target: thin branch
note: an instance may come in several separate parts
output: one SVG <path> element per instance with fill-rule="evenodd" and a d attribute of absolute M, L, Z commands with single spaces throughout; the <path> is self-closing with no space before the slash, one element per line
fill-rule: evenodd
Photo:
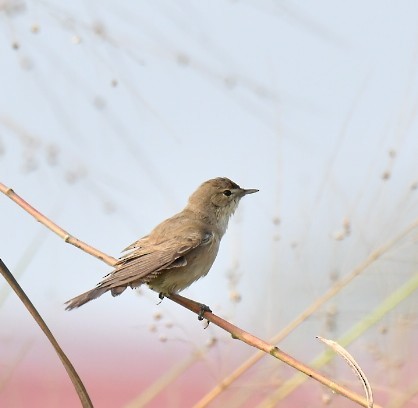
<path fill-rule="evenodd" d="M 342 336 L 337 339 L 338 343 L 346 347 L 361 336 L 367 330 L 374 325 L 404 300 L 413 294 L 418 288 L 418 275 L 417 273 L 404 284 L 392 293 L 370 313 L 366 315 Z M 283 383 L 271 394 L 266 398 L 267 402 L 259 405 L 262 406 L 272 406 L 277 404 L 277 402 L 282 400 L 295 390 L 306 381 L 306 377 L 299 373 L 297 373 Z M 325 351 L 309 362 L 309 365 L 317 369 L 321 368 L 333 359 L 334 354 Z"/>
<path fill-rule="evenodd" d="M 85 388 L 81 380 L 72 364 L 61 348 L 46 324 L 32 303 L 1 259 L 0 260 L 0 272 L 17 295 L 40 327 L 54 348 L 66 370 L 69 376 L 80 399 L 83 408 L 93 408 L 93 405 Z"/>
<path fill-rule="evenodd" d="M 1 183 L 0 184 L 0 191 L 21 207 L 38 221 L 60 237 L 66 242 L 74 246 L 112 266 L 116 263 L 116 259 L 107 255 L 99 250 L 92 247 L 80 240 L 76 238 L 60 227 L 38 211 L 18 195 L 10 188 Z"/>
<path fill-rule="evenodd" d="M 364 407 L 369 407 L 368 401 L 363 397 L 340 385 L 329 379 L 313 369 L 305 365 L 284 352 L 277 347 L 264 341 L 249 333 L 235 326 L 216 315 L 210 312 L 205 312 L 204 318 L 231 334 L 232 338 L 240 340 L 249 345 L 269 354 L 326 386 L 335 392 L 340 394 Z M 177 294 L 174 294 L 167 297 L 184 307 L 199 315 L 201 311 L 201 304 Z M 374 408 L 379 408 L 376 404 Z"/>
<path fill-rule="evenodd" d="M 270 339 L 270 343 L 279 343 L 324 305 L 328 301 L 334 297 L 372 264 L 379 259 L 404 238 L 418 227 L 418 219 L 417 219 L 392 239 L 388 241 L 373 251 L 358 265 L 349 273 L 327 290 L 322 296 L 317 299 L 310 305 L 291 322 Z M 230 374 L 226 377 L 202 398 L 193 408 L 203 408 L 205 407 L 260 360 L 266 355 L 261 352 L 256 352 Z"/>
<path fill-rule="evenodd" d="M 229 332 L 234 339 L 238 339 L 249 345 L 269 354 L 323 384 L 334 391 L 365 407 L 368 407 L 368 402 L 364 397 L 357 394 L 346 388 L 341 386 L 280 350 L 275 346 L 266 342 L 235 326 L 210 312 L 205 312 L 204 317 L 209 321 L 228 332 Z M 110 265 L 115 263 L 116 259 L 109 256 L 81 241 L 71 236 L 65 231 L 39 212 L 20 197 L 11 189 L 0 183 L 0 191 L 5 194 L 33 216 L 40 222 L 44 224 L 52 231 L 64 238 L 65 242 L 70 243 Z M 171 294 L 168 298 L 175 302 L 199 315 L 201 312 L 201 304 L 177 294 Z"/>

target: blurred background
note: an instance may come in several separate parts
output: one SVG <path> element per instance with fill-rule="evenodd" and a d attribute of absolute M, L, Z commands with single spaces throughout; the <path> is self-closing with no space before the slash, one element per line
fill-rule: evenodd
<path fill-rule="evenodd" d="M 215 313 L 263 339 L 274 341 L 280 348 L 357 392 L 363 393 L 360 382 L 342 359 L 325 353 L 326 347 L 315 338 L 316 334 L 340 342 L 356 358 L 371 382 L 376 401 L 386 407 L 418 407 L 417 305 L 418 219 L 418 3 L 406 0 L 394 3 L 375 1 L 194 1 L 51 1 L 0 0 L 0 180 L 74 236 L 113 256 L 184 206 L 190 193 L 206 179 L 225 175 L 246 188 L 257 188 L 261 191 L 244 199 L 231 222 L 217 259 L 208 276 L 182 293 L 186 296 L 209 305 Z M 96 407 L 287 407 L 356 406 L 311 380 L 302 382 L 296 372 L 268 355 L 246 370 L 218 396 L 201 401 L 219 383 L 256 352 L 213 325 L 205 329 L 195 316 L 167 299 L 158 305 L 158 296 L 145 287 L 114 298 L 107 294 L 79 309 L 66 313 L 63 302 L 93 287 L 111 268 L 63 241 L 33 219 L 5 196 L 0 196 L 1 256 L 40 312 L 82 378 Z M 0 405 L 4 407 L 76 407 L 80 404 L 62 365 L 43 334 L 3 279 L 0 283 Z M 304 319 L 294 320 L 313 304 L 317 305 Z M 333 295 L 328 291 L 340 285 Z"/>

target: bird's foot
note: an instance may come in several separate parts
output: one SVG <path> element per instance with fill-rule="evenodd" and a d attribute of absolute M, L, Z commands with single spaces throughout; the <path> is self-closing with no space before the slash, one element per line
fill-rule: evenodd
<path fill-rule="evenodd" d="M 209 306 L 202 304 L 200 304 L 200 311 L 198 315 L 198 320 L 200 320 L 200 321 L 204 319 L 204 317 L 203 317 L 205 312 L 209 312 L 211 313 L 212 311 Z"/>

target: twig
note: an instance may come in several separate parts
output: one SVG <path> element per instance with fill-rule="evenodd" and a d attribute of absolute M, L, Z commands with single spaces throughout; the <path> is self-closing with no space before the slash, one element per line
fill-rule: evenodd
<path fill-rule="evenodd" d="M 333 391 L 340 394 L 364 407 L 369 407 L 368 402 L 365 398 L 338 384 L 331 380 L 282 351 L 277 347 L 264 341 L 249 333 L 235 326 L 216 315 L 210 312 L 205 312 L 204 318 L 221 328 L 230 333 L 234 339 L 238 339 L 249 345 L 269 354 L 310 377 L 316 380 L 329 388 Z M 177 294 L 166 297 L 199 315 L 201 309 L 201 304 Z M 379 408 L 376 404 L 374 408 Z"/>
<path fill-rule="evenodd" d="M 395 237 L 382 245 L 368 255 L 366 259 L 362 262 L 349 273 L 327 290 L 323 295 L 310 305 L 291 322 L 270 339 L 270 343 L 278 343 L 285 338 L 328 301 L 337 295 L 343 289 L 350 284 L 353 280 L 367 269 L 370 265 L 381 257 L 406 236 L 418 227 L 418 218 Z M 257 352 L 243 363 L 219 383 L 196 404 L 195 403 L 194 408 L 204 408 L 212 401 L 260 360 L 266 355 L 261 352 Z"/>
<path fill-rule="evenodd" d="M 392 293 L 371 312 L 366 315 L 343 335 L 337 339 L 338 343 L 346 347 L 361 336 L 367 330 L 378 322 L 404 300 L 418 290 L 418 274 L 416 274 L 408 280 L 408 281 L 398 288 Z M 305 382 L 307 378 L 298 373 L 281 384 L 279 388 L 273 394 L 268 396 L 270 401 L 278 401 L 287 396 L 299 386 Z M 334 357 L 331 353 L 325 351 L 309 362 L 309 365 L 317 369 L 324 366 Z"/>
<path fill-rule="evenodd" d="M 0 260 L 0 272 L 17 295 L 40 327 L 54 348 L 62 362 L 69 376 L 80 399 L 83 408 L 93 408 L 93 405 L 85 388 L 80 378 L 70 361 L 61 348 L 46 324 L 32 303 L 1 259 Z"/>
<path fill-rule="evenodd" d="M 368 408 L 368 402 L 364 397 L 357 394 L 346 388 L 341 386 L 280 350 L 275 346 L 266 342 L 235 326 L 210 312 L 204 312 L 204 318 L 221 328 L 230 333 L 233 338 L 238 339 L 249 345 L 265 352 L 280 360 L 330 388 L 330 389 L 363 406 Z M 0 191 L 5 194 L 33 216 L 40 222 L 47 226 L 50 230 L 62 237 L 66 242 L 70 243 L 110 265 L 114 265 L 116 259 L 107 255 L 83 242 L 71 236 L 65 231 L 39 212 L 20 197 L 11 189 L 0 183 Z M 171 294 L 168 298 L 175 302 L 199 315 L 201 311 L 201 304 L 177 294 Z"/>
<path fill-rule="evenodd" d="M 320 336 L 317 336 L 318 339 L 333 349 L 337 353 L 343 357 L 343 358 L 349 365 L 360 380 L 362 384 L 365 391 L 366 396 L 368 403 L 368 408 L 373 408 L 373 395 L 371 387 L 369 382 L 365 374 L 359 365 L 352 356 L 349 352 L 336 342 L 332 340 L 326 339 Z"/>
<path fill-rule="evenodd" d="M 2 192 L 21 207 L 38 221 L 44 225 L 60 237 L 66 242 L 74 246 L 112 266 L 116 263 L 116 259 L 107 255 L 99 250 L 92 247 L 80 240 L 76 238 L 60 227 L 38 211 L 18 195 L 10 188 L 1 183 L 0 184 L 0 192 Z"/>

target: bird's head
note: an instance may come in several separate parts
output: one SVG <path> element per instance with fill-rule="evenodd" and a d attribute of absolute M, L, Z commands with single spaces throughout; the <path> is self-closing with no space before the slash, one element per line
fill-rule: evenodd
<path fill-rule="evenodd" d="M 225 232 L 228 221 L 230 217 L 236 210 L 241 198 L 248 194 L 251 194 L 260 191 L 256 189 L 244 189 L 229 179 L 224 177 L 221 177 L 209 180 L 200 185 L 196 191 L 190 196 L 188 207 L 192 210 L 200 213 L 211 218 L 215 218 L 218 223 L 222 224 L 221 229 Z"/>

